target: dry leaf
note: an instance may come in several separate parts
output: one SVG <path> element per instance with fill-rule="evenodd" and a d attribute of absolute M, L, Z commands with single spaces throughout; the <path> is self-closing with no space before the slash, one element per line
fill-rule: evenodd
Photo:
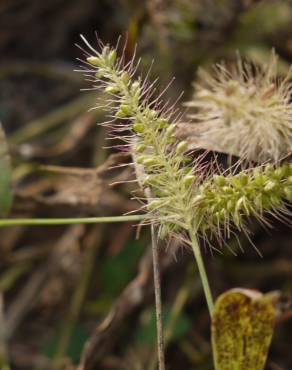
<path fill-rule="evenodd" d="M 259 292 L 251 290 L 237 288 L 224 293 L 217 299 L 212 320 L 212 342 L 215 366 L 215 370 L 263 370 L 266 362 L 268 352 L 272 337 L 276 311 L 274 303 L 273 294 L 263 294 Z"/>

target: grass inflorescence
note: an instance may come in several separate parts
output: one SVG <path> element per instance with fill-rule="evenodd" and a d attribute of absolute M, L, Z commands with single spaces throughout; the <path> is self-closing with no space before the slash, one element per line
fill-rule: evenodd
<path fill-rule="evenodd" d="M 100 44 L 100 49 L 96 50 L 83 38 L 89 51 L 84 50 L 86 59 L 84 71 L 93 83 L 93 89 L 103 89 L 106 94 L 101 103 L 101 107 L 105 108 L 110 112 L 111 120 L 106 123 L 112 130 L 112 138 L 124 140 L 124 147 L 131 153 L 138 183 L 144 192 L 144 199 L 147 218 L 151 225 L 155 291 L 157 314 L 158 354 L 160 370 L 165 369 L 161 315 L 161 298 L 157 247 L 154 224 L 159 225 L 158 236 L 162 238 L 174 235 L 180 237 L 191 245 L 195 257 L 210 315 L 213 317 L 214 304 L 198 241 L 198 235 L 209 241 L 215 236 L 221 245 L 236 229 L 248 235 L 249 231 L 247 220 L 251 217 L 258 219 L 264 226 L 271 226 L 265 214 L 271 214 L 282 220 L 287 220 L 290 213 L 288 203 L 292 201 L 292 164 L 279 159 L 288 156 L 292 146 L 291 123 L 292 113 L 289 97 L 291 90 L 288 78 L 278 83 L 275 77 L 275 55 L 270 64 L 261 71 L 257 70 L 254 78 L 249 65 L 243 65 L 240 59 L 235 74 L 230 74 L 221 66 L 217 66 L 217 74 L 214 78 L 206 74 L 205 87 L 200 86 L 191 104 L 196 110 L 194 117 L 206 129 L 203 133 L 219 143 L 227 154 L 238 155 L 246 163 L 258 162 L 258 167 L 238 171 L 240 162 L 232 169 L 222 171 L 218 165 L 214 166 L 204 162 L 204 156 L 188 150 L 188 142 L 177 139 L 175 135 L 179 118 L 173 106 L 162 103 L 161 94 L 156 98 L 155 84 L 136 76 L 138 65 L 134 58 L 128 62 L 117 56 L 117 49 Z"/>
<path fill-rule="evenodd" d="M 197 80 L 194 84 L 194 93 L 192 98 L 186 105 L 191 107 L 190 118 L 194 124 L 200 125 L 201 138 L 202 142 L 213 144 L 229 154 L 238 156 L 248 161 L 254 161 L 260 163 L 267 161 L 276 161 L 289 155 L 292 149 L 292 106 L 290 102 L 292 90 L 291 77 L 291 68 L 285 78 L 277 76 L 277 56 L 273 51 L 268 63 L 260 67 L 248 62 L 243 62 L 239 55 L 236 66 L 232 69 L 227 69 L 225 63 L 216 64 L 211 72 L 201 69 Z"/>
<path fill-rule="evenodd" d="M 124 140 L 124 147 L 132 154 L 137 180 L 145 195 L 144 199 L 147 218 L 150 223 L 159 225 L 158 234 L 160 238 L 177 236 L 189 243 L 193 250 L 202 282 L 210 314 L 212 315 L 214 305 L 198 242 L 198 235 L 209 241 L 215 236 L 221 245 L 225 243 L 224 239 L 234 233 L 235 229 L 249 233 L 247 219 L 252 216 L 264 224 L 270 225 L 264 215 L 271 214 L 286 220 L 290 210 L 285 206 L 291 200 L 292 186 L 292 165 L 285 163 L 281 165 L 277 162 L 263 165 L 234 174 L 230 171 L 216 173 L 212 170 L 213 166 L 204 162 L 204 156 L 189 152 L 187 143 L 176 138 L 175 133 L 179 119 L 173 106 L 162 104 L 161 95 L 155 97 L 155 83 L 149 83 L 147 78 L 135 77 L 138 66 L 134 58 L 128 62 L 124 62 L 124 57 L 117 57 L 117 49 L 100 44 L 100 51 L 96 50 L 84 39 L 89 51 L 84 50 L 86 59 L 84 71 L 93 83 L 93 89 L 103 89 L 106 94 L 99 107 L 105 108 L 110 112 L 111 120 L 106 123 L 112 130 L 112 138 Z M 269 148 L 260 144 L 251 155 L 258 154 L 261 161 L 271 150 L 276 153 L 274 159 L 278 159 L 280 152 L 272 137 Z M 278 100 L 271 98 L 267 92 L 263 99 L 269 99 L 271 107 L 275 105 L 273 115 L 278 112 Z M 290 146 L 291 137 L 288 130 L 284 135 L 286 152 Z M 256 135 L 261 129 L 257 128 L 255 133 L 248 129 L 244 134 Z M 240 88 L 239 84 L 245 81 L 244 76 L 231 90 Z M 266 70 L 266 80 L 270 83 L 269 70 Z M 264 106 L 260 106 L 256 116 L 263 111 Z M 250 159 L 244 148 L 244 159 Z M 282 95 L 287 93 L 287 88 L 282 87 Z M 236 135 L 242 137 L 237 127 Z M 280 113 L 277 123 L 283 118 Z M 219 81 L 214 89 L 221 86 Z M 253 115 L 251 109 L 248 115 Z M 251 142 L 255 139 L 252 135 Z M 274 133 L 270 130 L 269 135 Z"/>
<path fill-rule="evenodd" d="M 152 218 L 157 219 L 158 214 L 162 225 L 159 233 L 164 235 L 170 233 L 176 228 L 189 229 L 193 211 L 190 207 L 193 186 L 197 179 L 196 175 L 198 164 L 187 168 L 186 163 L 190 159 L 186 156 L 187 146 L 184 141 L 178 142 L 175 138 L 176 120 L 172 107 L 164 105 L 157 99 L 150 100 L 153 95 L 153 86 L 140 78 L 133 79 L 135 70 L 132 60 L 127 65 L 123 65 L 123 58 L 117 58 L 115 49 L 105 46 L 100 53 L 94 50 L 94 55 L 87 56 L 87 62 L 90 67 L 86 72 L 92 73 L 94 77 L 94 83 L 98 83 L 109 95 L 108 107 L 114 117 L 119 120 L 117 124 L 109 123 L 115 135 L 119 136 L 122 131 L 128 134 L 121 137 L 126 143 L 127 148 L 132 152 L 134 161 L 137 169 L 141 166 L 144 170 L 139 173 L 138 179 L 143 188 L 150 188 L 152 196 L 148 201 L 147 208 Z"/>
<path fill-rule="evenodd" d="M 239 229 L 247 232 L 246 219 L 252 216 L 256 218 L 269 227 L 268 222 L 265 217 L 265 214 L 270 213 L 277 215 L 284 220 L 289 213 L 287 206 L 292 200 L 292 164 L 287 163 L 277 167 L 270 165 L 259 167 L 245 171 L 243 171 L 236 175 L 215 175 L 209 180 L 203 183 L 198 190 L 198 194 L 194 199 L 200 226 L 202 232 L 212 231 L 217 235 L 223 234 L 225 237 L 230 235 L 230 225 L 234 225 Z"/>
<path fill-rule="evenodd" d="M 265 212 L 274 213 L 278 215 L 289 213 L 285 205 L 291 198 L 291 182 L 292 168 L 290 164 L 285 164 L 279 167 L 270 165 L 262 166 L 236 174 L 209 175 L 205 179 L 201 158 L 193 160 L 188 155 L 186 141 L 178 141 L 175 137 L 176 121 L 173 109 L 162 104 L 159 98 L 154 98 L 153 85 L 149 84 L 147 79 L 135 78 L 136 66 L 133 60 L 125 64 L 123 58 L 118 58 L 116 49 L 103 45 L 100 51 L 96 51 L 86 41 L 91 53 L 86 54 L 87 67 L 86 72 L 93 76 L 94 88 L 98 87 L 103 88 L 108 95 L 108 100 L 103 103 L 111 112 L 114 119 L 118 121 L 108 123 L 113 130 L 114 137 L 119 137 L 121 132 L 128 133 L 120 137 L 126 142 L 126 147 L 131 151 L 137 171 L 139 182 L 143 188 L 151 189 L 151 196 L 146 205 L 150 220 L 160 223 L 160 237 L 173 234 L 177 235 L 192 229 L 206 237 L 210 231 L 221 238 L 224 229 L 224 236 L 229 236 L 231 224 L 241 230 L 246 230 L 245 221 L 247 217 L 253 216 L 264 222 Z M 265 77 L 268 81 L 272 72 L 266 71 Z"/>

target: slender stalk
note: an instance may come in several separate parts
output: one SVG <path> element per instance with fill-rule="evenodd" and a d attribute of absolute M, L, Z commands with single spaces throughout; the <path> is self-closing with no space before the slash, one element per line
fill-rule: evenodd
<path fill-rule="evenodd" d="M 62 225 L 85 224 L 105 223 L 118 222 L 122 222 L 141 221 L 145 219 L 148 215 L 127 215 L 123 216 L 118 216 L 98 217 L 76 218 L 51 218 L 53 219 L 48 218 L 16 219 L 0 219 L 0 227 L 22 226 L 26 225 L 33 226 L 45 226 Z"/>
<path fill-rule="evenodd" d="M 159 262 L 159 258 L 157 241 L 155 232 L 155 228 L 153 224 L 151 224 L 152 251 L 153 261 L 154 283 L 156 314 L 157 339 L 158 362 L 158 366 L 159 370 L 165 370 L 165 365 L 164 344 L 163 328 L 162 317 L 162 313 L 161 290 L 160 275 Z"/>
<path fill-rule="evenodd" d="M 189 233 L 191 241 L 191 244 L 197 264 L 205 296 L 207 303 L 208 308 L 211 318 L 213 312 L 214 304 L 212 294 L 210 288 L 209 283 L 201 253 L 196 234 L 193 230 L 194 229 L 190 228 Z"/>

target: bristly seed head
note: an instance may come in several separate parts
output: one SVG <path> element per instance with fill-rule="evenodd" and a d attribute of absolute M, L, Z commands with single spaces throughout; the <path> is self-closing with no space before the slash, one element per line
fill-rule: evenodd
<path fill-rule="evenodd" d="M 287 206 L 292 200 L 292 164 L 285 164 L 280 167 L 275 167 L 268 165 L 240 172 L 238 175 L 215 176 L 201 185 L 198 190 L 194 206 L 197 210 L 201 231 L 210 230 L 217 235 L 221 233 L 228 237 L 233 224 L 240 230 L 246 231 L 246 219 L 251 216 L 256 218 L 263 223 L 267 225 L 265 217 L 265 213 L 269 212 L 285 218 L 289 213 Z"/>
<path fill-rule="evenodd" d="M 85 71 L 92 76 L 94 88 L 100 87 L 109 94 L 109 98 L 102 102 L 102 107 L 108 107 L 114 122 L 108 123 L 116 137 L 123 131 L 127 132 L 122 137 L 131 152 L 136 169 L 138 181 L 143 189 L 150 189 L 151 195 L 146 206 L 150 221 L 160 224 L 160 236 L 179 235 L 194 228 L 204 236 L 210 231 L 217 236 L 228 236 L 233 225 L 244 231 L 246 217 L 253 216 L 264 222 L 264 212 L 274 213 L 278 215 L 288 213 L 284 203 L 292 200 L 292 165 L 287 164 L 277 167 L 269 166 L 261 167 L 234 175 L 209 175 L 207 181 L 202 158 L 196 158 L 189 166 L 185 165 L 192 160 L 188 155 L 188 147 L 185 141 L 180 142 L 175 138 L 176 122 L 173 111 L 169 106 L 163 106 L 156 98 L 152 103 L 153 85 L 139 79 L 133 80 L 135 72 L 134 59 L 125 65 L 123 58 L 117 58 L 116 50 L 104 45 L 100 52 L 95 50 L 84 40 L 94 55 L 85 52 L 87 57 Z M 216 82 L 215 92 L 223 89 L 225 96 L 236 94 L 243 98 L 242 88 L 249 88 L 250 94 L 255 94 L 241 74 L 236 80 L 226 86 L 227 76 Z M 206 90 L 205 97 L 206 101 L 201 97 L 198 104 L 199 108 L 203 107 L 205 115 L 218 114 L 212 90 Z M 261 100 L 270 99 L 270 106 L 273 107 L 271 95 L 273 91 L 262 89 Z M 257 149 L 256 155 L 267 156 L 266 148 L 262 148 L 260 153 Z M 269 74 L 267 69 L 264 75 L 267 81 L 270 81 Z M 254 106 L 255 111 L 261 116 L 261 109 Z M 284 84 L 281 93 L 285 97 Z M 241 138 L 241 133 L 237 131 L 237 136 Z M 240 108 L 235 104 L 236 109 Z"/>
<path fill-rule="evenodd" d="M 191 120 L 200 126 L 200 134 L 202 143 L 214 145 L 219 151 L 238 156 L 245 160 L 261 163 L 268 161 L 276 161 L 288 155 L 292 149 L 292 106 L 291 102 L 292 85 L 290 81 L 291 75 L 291 68 L 285 79 L 277 78 L 277 56 L 272 52 L 269 62 L 261 68 L 248 63 L 244 63 L 239 56 L 235 69 L 228 71 L 224 64 L 214 66 L 214 74 L 201 70 L 199 74 L 198 82 L 194 84 L 195 91 L 192 100 L 185 104 L 193 109 L 190 115 Z"/>

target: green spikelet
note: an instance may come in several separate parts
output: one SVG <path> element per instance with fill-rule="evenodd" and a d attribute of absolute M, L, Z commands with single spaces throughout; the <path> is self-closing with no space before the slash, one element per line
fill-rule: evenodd
<path fill-rule="evenodd" d="M 208 227 L 214 230 L 218 224 L 227 224 L 233 221 L 237 227 L 241 229 L 244 225 L 244 221 L 247 217 L 252 216 L 261 219 L 266 211 L 275 212 L 285 208 L 285 202 L 291 201 L 291 197 L 292 187 L 291 183 L 292 169 L 292 164 L 285 164 L 280 167 L 276 168 L 270 165 L 263 167 L 255 168 L 246 172 L 242 172 L 237 175 L 231 176 L 215 176 L 210 180 L 201 185 L 194 206 L 197 210 L 197 213 L 200 220 L 200 226 L 204 228 Z"/>

